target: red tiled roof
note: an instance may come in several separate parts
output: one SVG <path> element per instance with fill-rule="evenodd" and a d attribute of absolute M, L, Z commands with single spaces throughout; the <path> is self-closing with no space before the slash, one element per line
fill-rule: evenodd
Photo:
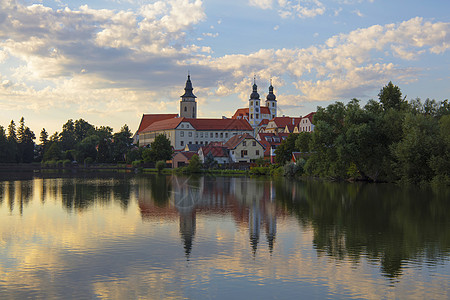
<path fill-rule="evenodd" d="M 195 155 L 199 155 L 198 154 L 197 152 L 189 151 L 182 151 L 184 152 L 179 152 L 183 155 L 189 160 Z"/>
<path fill-rule="evenodd" d="M 172 118 L 175 118 L 179 115 L 175 114 L 144 114 L 142 117 L 139 127 L 137 131 L 138 134 L 149 126 L 153 123 L 159 121 Z"/>
<path fill-rule="evenodd" d="M 246 120 L 240 119 L 184 119 L 187 121 L 197 130 L 241 130 L 252 131 L 253 129 L 250 124 Z"/>
<path fill-rule="evenodd" d="M 316 113 L 317 112 L 312 112 L 303 117 L 304 118 L 308 118 L 312 124 L 312 121 L 313 117 Z"/>
<path fill-rule="evenodd" d="M 229 149 L 233 149 L 237 146 L 245 139 L 254 139 L 252 136 L 247 133 L 243 134 L 234 136 L 227 141 L 227 142 L 223 145 Z"/>
<path fill-rule="evenodd" d="M 238 116 L 242 118 L 245 116 L 248 118 L 249 114 L 249 108 L 243 108 L 236 110 L 235 114 L 232 117 L 232 119 L 237 119 Z"/>
<path fill-rule="evenodd" d="M 273 120 L 278 128 L 283 128 L 287 125 L 290 124 L 297 125 L 300 123 L 301 119 L 301 118 L 283 117 L 276 117 L 271 120 L 272 122 Z"/>
<path fill-rule="evenodd" d="M 160 121 L 154 122 L 142 131 L 143 132 L 147 132 L 163 130 L 175 129 L 181 122 L 186 120 L 186 118 L 173 118 L 169 119 L 165 119 Z"/>
<path fill-rule="evenodd" d="M 268 119 L 264 119 L 260 122 L 259 126 L 264 126 L 265 125 L 266 127 L 269 122 L 269 120 Z"/>
<path fill-rule="evenodd" d="M 288 133 L 292 133 L 294 130 L 296 126 L 296 125 L 291 124 L 287 124 L 285 128 L 286 128 L 288 129 Z"/>
<path fill-rule="evenodd" d="M 230 156 L 228 154 L 227 148 L 223 146 L 217 146 L 209 144 L 207 146 L 201 147 L 202 152 L 205 157 L 210 153 L 214 156 L 212 157 L 226 157 Z"/>
<path fill-rule="evenodd" d="M 266 114 L 270 115 L 271 113 L 269 107 L 263 106 L 261 106 L 260 109 L 261 114 Z"/>

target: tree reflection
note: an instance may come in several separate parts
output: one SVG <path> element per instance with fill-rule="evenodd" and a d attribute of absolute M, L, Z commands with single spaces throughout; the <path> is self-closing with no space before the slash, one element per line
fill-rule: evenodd
<path fill-rule="evenodd" d="M 305 182 L 292 182 L 283 180 L 276 183 L 278 203 L 286 209 L 297 216 L 302 226 L 311 226 L 314 230 L 314 245 L 320 255 L 325 254 L 340 259 L 348 258 L 357 262 L 363 254 L 370 258 L 379 260 L 383 274 L 389 277 L 397 277 L 401 275 L 404 262 L 411 260 L 419 260 L 425 257 L 429 263 L 436 263 L 436 253 L 448 253 L 450 245 L 449 235 L 450 231 L 450 221 L 445 214 L 450 210 L 450 202 L 441 195 L 435 195 L 430 191 L 415 189 L 403 189 L 392 185 L 370 184 L 372 185 L 320 182 L 315 181 Z"/>

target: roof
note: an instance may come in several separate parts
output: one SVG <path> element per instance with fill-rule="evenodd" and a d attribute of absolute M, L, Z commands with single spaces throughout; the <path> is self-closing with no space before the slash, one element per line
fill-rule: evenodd
<path fill-rule="evenodd" d="M 247 133 L 243 134 L 234 136 L 227 141 L 227 142 L 223 145 L 229 149 L 235 149 L 243 140 L 248 139 L 256 140 L 255 138 Z"/>
<path fill-rule="evenodd" d="M 185 147 L 185 151 L 191 151 L 198 152 L 198 149 L 199 151 L 201 145 L 195 144 L 187 144 Z"/>
<path fill-rule="evenodd" d="M 177 114 L 144 114 L 142 117 L 139 127 L 137 131 L 138 134 L 149 126 L 155 122 L 167 119 L 175 118 L 179 115 Z"/>
<path fill-rule="evenodd" d="M 177 155 L 182 155 L 186 157 L 188 161 L 189 160 L 195 155 L 198 155 L 198 153 L 193 151 L 180 151 L 182 152 L 178 152 L 174 157 Z"/>
<path fill-rule="evenodd" d="M 232 117 L 232 119 L 237 119 L 237 117 L 239 117 L 243 118 L 244 116 L 248 117 L 249 115 L 249 108 L 239 108 L 241 109 L 237 109 L 235 113 Z"/>
<path fill-rule="evenodd" d="M 228 152 L 226 147 L 222 146 L 218 146 L 209 144 L 209 145 L 202 147 L 201 148 L 202 151 L 204 156 L 206 157 L 209 153 L 211 153 L 213 157 L 229 157 Z"/>
<path fill-rule="evenodd" d="M 302 118 L 282 117 L 276 117 L 271 120 L 272 121 L 273 121 L 278 128 L 282 128 L 286 127 L 286 125 L 290 124 L 297 125 L 299 124 Z"/>
<path fill-rule="evenodd" d="M 303 117 L 303 119 L 306 118 L 308 118 L 312 124 L 312 120 L 314 116 L 316 113 L 317 112 L 312 112 Z"/>
<path fill-rule="evenodd" d="M 147 127 L 141 132 L 147 132 L 163 130 L 175 129 L 180 123 L 186 119 L 187 118 L 181 117 L 183 118 L 172 118 L 154 122 Z"/>
<path fill-rule="evenodd" d="M 285 128 L 287 128 L 287 132 L 292 133 L 294 130 L 296 126 L 296 125 L 291 124 L 287 124 Z"/>
<path fill-rule="evenodd" d="M 268 119 L 264 119 L 260 122 L 259 126 L 268 126 L 266 125 L 270 122 L 269 121 Z"/>
<path fill-rule="evenodd" d="M 265 106 L 261 106 L 260 109 L 260 113 L 262 114 L 266 114 L 270 115 L 271 113 L 269 107 Z"/>
<path fill-rule="evenodd" d="M 240 118 L 247 117 L 248 119 L 249 115 L 249 108 L 239 108 L 241 109 L 237 109 L 235 113 L 231 118 L 233 119 L 237 119 L 239 116 Z M 264 115 L 264 114 L 269 115 L 271 114 L 270 108 L 266 106 L 260 106 L 260 113 Z"/>

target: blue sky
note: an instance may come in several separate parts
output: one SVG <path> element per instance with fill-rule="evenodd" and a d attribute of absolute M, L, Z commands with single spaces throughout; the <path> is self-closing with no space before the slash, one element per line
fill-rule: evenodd
<path fill-rule="evenodd" d="M 24 1 L 0 0 L 0 125 L 6 127 L 12 118 L 17 123 L 23 115 L 27 125 L 38 135 L 42 127 L 51 133 L 58 131 L 67 120 L 82 118 L 97 126 L 108 125 L 118 131 L 125 123 L 135 132 L 143 113 L 177 113 L 188 70 L 191 75 L 200 117 L 230 117 L 236 109 L 247 105 L 254 74 L 261 97 L 265 97 L 272 77 L 281 115 L 300 116 L 337 101 L 346 102 L 354 97 L 365 101 L 376 97 L 380 89 L 390 81 L 399 86 L 408 100 L 414 98 L 444 100 L 449 98 L 450 1 L 314 0 L 246 0 L 216 1 L 184 0 L 151 1 L 137 0 L 69 1 Z"/>

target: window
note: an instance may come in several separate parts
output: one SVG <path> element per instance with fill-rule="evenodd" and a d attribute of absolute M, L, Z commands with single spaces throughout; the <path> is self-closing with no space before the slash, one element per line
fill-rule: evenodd
<path fill-rule="evenodd" d="M 250 114 L 250 118 L 253 119 L 253 114 Z"/>
<path fill-rule="evenodd" d="M 253 141 L 252 144 L 254 146 L 256 146 L 256 141 Z"/>
<path fill-rule="evenodd" d="M 255 105 L 258 106 L 259 106 L 259 102 L 257 101 L 255 101 Z"/>
<path fill-rule="evenodd" d="M 216 131 L 215 136 L 217 139 L 218 137 L 218 133 Z"/>
<path fill-rule="evenodd" d="M 243 141 L 242 145 L 245 147 L 246 145 L 246 141 Z"/>
<path fill-rule="evenodd" d="M 211 131 L 210 135 L 210 138 L 213 138 L 213 133 Z"/>
<path fill-rule="evenodd" d="M 198 138 L 198 133 L 196 131 L 195 137 Z"/>
<path fill-rule="evenodd" d="M 254 110 L 257 112 L 259 112 L 259 108 L 258 107 Z"/>
<path fill-rule="evenodd" d="M 253 101 L 250 101 L 250 106 L 253 106 Z"/>
<path fill-rule="evenodd" d="M 184 141 L 180 141 L 180 145 L 183 146 L 184 146 Z"/>
<path fill-rule="evenodd" d="M 180 134 L 181 137 L 184 137 L 184 131 L 181 131 Z"/>
<path fill-rule="evenodd" d="M 185 113 L 187 111 L 187 107 L 185 105 L 184 109 Z"/>
<path fill-rule="evenodd" d="M 259 114 L 256 114 L 256 119 L 259 119 Z"/>
<path fill-rule="evenodd" d="M 201 138 L 203 138 L 203 132 L 201 132 L 200 135 Z"/>
<path fill-rule="evenodd" d="M 198 144 L 198 141 L 196 141 L 195 144 Z"/>
<path fill-rule="evenodd" d="M 225 138 L 228 138 L 228 133 L 225 133 Z"/>
<path fill-rule="evenodd" d="M 184 128 L 184 124 L 183 125 L 182 123 L 181 128 Z"/>
<path fill-rule="evenodd" d="M 241 150 L 241 157 L 246 157 L 247 155 L 247 150 Z"/>
<path fill-rule="evenodd" d="M 259 156 L 260 155 L 259 150 L 256 150 L 256 156 Z"/>
<path fill-rule="evenodd" d="M 220 133 L 220 138 L 223 138 L 223 133 Z"/>
<path fill-rule="evenodd" d="M 189 137 L 192 137 L 192 132 L 189 132 Z"/>
<path fill-rule="evenodd" d="M 272 101 L 272 107 L 276 106 L 275 105 L 274 101 L 273 103 Z"/>

